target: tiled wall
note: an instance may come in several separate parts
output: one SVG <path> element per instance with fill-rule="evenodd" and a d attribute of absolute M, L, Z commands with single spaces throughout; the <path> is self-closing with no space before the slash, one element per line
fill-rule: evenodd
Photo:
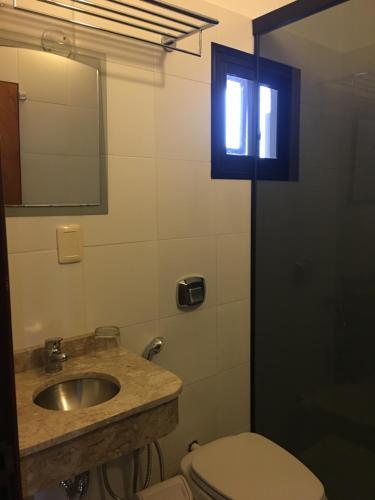
<path fill-rule="evenodd" d="M 79 33 L 74 34 L 76 45 L 88 51 L 106 53 L 106 107 L 109 186 L 109 214 L 97 216 L 18 218 L 7 219 L 14 340 L 16 348 L 39 344 L 49 335 L 71 336 L 90 331 L 101 324 L 120 325 L 124 345 L 140 353 L 152 337 L 162 334 L 167 340 L 166 348 L 155 361 L 181 375 L 185 384 L 180 406 L 179 428 L 162 442 L 169 474 L 174 472 L 190 441 L 197 439 L 202 443 L 219 436 L 249 428 L 250 414 L 249 358 L 250 354 L 249 304 L 250 186 L 248 181 L 210 180 L 210 40 L 248 51 L 252 50 L 251 19 L 197 0 L 188 6 L 220 19 L 220 26 L 204 33 L 204 53 L 201 59 L 175 53 L 165 54 L 143 48 L 131 53 L 125 45 L 98 43 L 98 37 Z M 55 234 L 56 225 L 70 222 L 81 223 L 84 236 L 84 257 L 82 263 L 60 266 L 57 261 Z M 175 304 L 175 288 L 177 279 L 194 274 L 203 274 L 207 281 L 207 301 L 194 312 L 181 312 Z"/>

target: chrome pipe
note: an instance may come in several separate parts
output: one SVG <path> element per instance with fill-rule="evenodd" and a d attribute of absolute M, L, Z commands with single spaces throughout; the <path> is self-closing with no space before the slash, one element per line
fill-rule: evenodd
<path fill-rule="evenodd" d="M 17 0 L 14 0 L 13 4 L 13 8 L 23 12 L 27 13 L 31 13 L 36 15 L 42 17 L 54 20 L 58 20 L 62 22 L 75 25 L 80 27 L 94 30 L 102 32 L 111 35 L 118 36 L 118 37 L 140 42 L 157 47 L 161 47 L 165 49 L 171 50 L 182 53 L 198 57 L 201 57 L 201 52 L 196 52 L 171 46 L 170 48 L 163 43 L 145 39 L 141 37 L 130 35 L 99 27 L 95 25 L 76 20 L 63 18 L 64 17 L 43 13 L 30 8 L 22 7 L 17 4 Z M 1 7 L 6 8 L 12 8 L 6 4 L 0 5 Z"/>
<path fill-rule="evenodd" d="M 137 16 L 127 13 L 123 12 L 100 5 L 96 4 L 96 3 L 89 0 L 75 0 L 73 2 L 85 5 L 105 11 L 125 16 L 128 18 L 132 19 L 163 28 L 169 29 L 173 31 L 176 31 L 182 34 L 188 34 L 189 32 L 179 28 L 166 24 L 155 21 L 150 20 Z M 119 2 L 112 2 L 115 3 L 121 3 Z M 113 0 L 106 0 L 111 1 Z"/>
<path fill-rule="evenodd" d="M 188 27 L 196 29 L 200 27 L 196 25 L 183 20 L 177 20 L 174 18 L 165 14 L 156 12 L 148 9 L 142 8 L 138 6 L 132 5 L 126 2 L 123 2 L 119 0 L 107 0 L 110 2 L 129 8 L 133 9 L 137 11 L 142 12 L 146 14 L 155 16 L 160 18 L 178 23 Z"/>
<path fill-rule="evenodd" d="M 82 14 L 91 16 L 120 24 L 126 26 L 156 34 L 173 39 L 177 38 L 175 35 L 158 30 L 156 30 L 125 21 L 101 14 L 92 12 L 77 6 L 68 4 L 54 0 L 36 0 L 39 2 L 44 3 L 75 12 L 78 12 Z M 124 16 L 125 14 L 117 12 L 118 15 Z M 102 7 L 96 7 L 100 9 Z"/>
<path fill-rule="evenodd" d="M 190 17 L 211 25 L 215 25 L 219 23 L 219 21 L 213 18 L 207 17 L 209 16 L 204 16 L 196 12 L 182 8 L 176 6 L 159 0 L 142 0 L 143 2 L 154 5 L 161 8 L 167 9 L 173 12 Z"/>

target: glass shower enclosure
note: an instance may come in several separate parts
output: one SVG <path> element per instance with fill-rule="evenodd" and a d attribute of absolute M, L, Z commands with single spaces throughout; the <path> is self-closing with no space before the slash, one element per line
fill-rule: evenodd
<path fill-rule="evenodd" d="M 299 181 L 257 181 L 253 236 L 255 285 L 253 347 L 253 430 L 267 436 L 294 454 L 322 480 L 329 500 L 375 500 L 375 0 L 350 0 L 341 4 L 260 36 L 259 55 L 301 69 Z"/>

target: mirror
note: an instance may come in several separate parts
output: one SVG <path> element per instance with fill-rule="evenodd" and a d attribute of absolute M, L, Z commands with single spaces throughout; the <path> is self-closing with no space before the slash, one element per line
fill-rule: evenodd
<path fill-rule="evenodd" d="M 101 144 L 99 72 L 97 68 L 62 56 L 36 50 L 1 46 L 0 51 L 0 162 L 4 177 L 6 206 L 23 208 L 8 215 L 29 215 L 25 210 L 36 207 L 52 207 L 61 208 L 56 213 L 83 213 L 66 210 L 62 207 L 97 207 L 91 213 L 103 213 L 97 208 L 101 205 L 103 172 Z M 31 215 L 35 215 L 35 210 L 31 210 Z"/>

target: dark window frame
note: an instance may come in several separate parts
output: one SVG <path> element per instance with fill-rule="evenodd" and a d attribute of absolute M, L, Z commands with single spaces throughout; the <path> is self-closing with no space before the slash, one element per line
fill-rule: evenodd
<path fill-rule="evenodd" d="M 257 18 L 252 21 L 253 35 L 256 36 L 273 31 L 292 23 L 297 22 L 305 18 L 313 15 L 346 2 L 350 0 L 296 0 L 291 3 L 274 10 Z"/>
<path fill-rule="evenodd" d="M 299 101 L 300 71 L 295 68 L 218 44 L 212 42 L 212 73 L 211 96 L 211 168 L 212 178 L 221 179 L 246 179 L 273 180 L 286 180 L 290 181 L 298 179 L 299 131 Z M 259 102 L 259 86 L 263 84 L 277 90 L 278 94 L 277 127 L 277 158 L 259 158 L 258 151 L 259 147 L 258 140 L 259 135 L 258 124 L 258 103 L 250 109 L 251 116 L 250 125 L 250 151 L 248 155 L 241 155 L 229 154 L 226 149 L 225 138 L 226 115 L 225 94 L 227 75 L 239 77 L 254 82 L 253 98 L 254 104 Z"/>

